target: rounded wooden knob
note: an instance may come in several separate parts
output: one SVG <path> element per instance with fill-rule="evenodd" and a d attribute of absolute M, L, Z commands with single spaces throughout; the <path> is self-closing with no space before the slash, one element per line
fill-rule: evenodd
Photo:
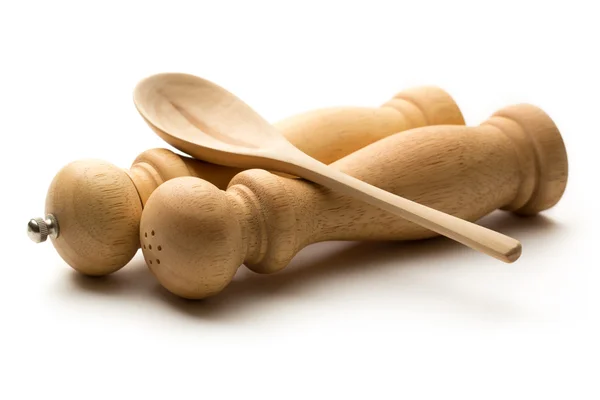
<path fill-rule="evenodd" d="M 162 284 L 169 290 L 187 298 L 194 298 L 210 296 L 219 292 L 229 283 L 244 260 L 245 255 L 242 229 L 235 208 L 228 200 L 226 193 L 207 181 L 193 177 L 183 177 L 168 181 L 152 194 L 146 206 L 148 210 L 141 222 L 140 233 L 142 248 L 148 267 Z"/>
<path fill-rule="evenodd" d="M 73 162 L 61 169 L 51 183 L 46 200 L 46 213 L 54 216 L 60 225 L 60 235 L 51 239 L 57 251 L 66 262 L 76 270 L 89 275 L 102 275 L 115 271 L 127 263 L 135 254 L 139 246 L 138 230 L 142 209 L 136 188 L 129 176 L 121 169 L 109 163 L 99 160 L 83 160 Z"/>
<path fill-rule="evenodd" d="M 140 228 L 144 256 L 151 270 L 163 286 L 179 296 L 195 299 L 214 295 L 226 286 L 242 263 L 258 273 L 271 273 L 283 269 L 300 249 L 312 243 L 328 240 L 411 240 L 432 237 L 435 233 L 377 208 L 304 180 L 284 178 L 262 170 L 248 170 L 234 176 L 226 192 L 201 179 L 190 177 L 173 179 L 159 187 L 150 197 L 143 212 Z M 529 104 L 502 109 L 479 127 L 449 126 L 430 126 L 415 129 L 380 140 L 332 164 L 335 168 L 388 191 L 473 222 L 499 207 L 528 215 L 555 205 L 565 190 L 567 178 L 567 161 L 565 148 L 558 129 L 543 111 Z"/>

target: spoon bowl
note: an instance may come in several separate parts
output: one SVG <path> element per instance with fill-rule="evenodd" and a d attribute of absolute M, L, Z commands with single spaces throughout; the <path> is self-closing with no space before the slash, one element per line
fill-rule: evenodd
<path fill-rule="evenodd" d="M 148 77 L 139 83 L 134 92 L 134 102 L 139 112 L 151 128 L 165 141 L 175 147 L 197 158 L 214 163 L 236 167 L 248 166 L 248 161 L 240 162 L 238 157 L 231 157 L 232 153 L 238 156 L 251 155 L 256 158 L 257 153 L 269 153 L 271 149 L 281 146 L 290 145 L 288 141 L 268 122 L 233 94 L 209 81 L 192 75 L 180 73 L 165 73 Z"/>

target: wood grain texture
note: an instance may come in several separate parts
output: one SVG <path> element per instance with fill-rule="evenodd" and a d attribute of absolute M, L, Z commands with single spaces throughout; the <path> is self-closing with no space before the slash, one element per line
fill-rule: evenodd
<path fill-rule="evenodd" d="M 436 87 L 427 86 L 408 89 L 399 93 L 379 108 L 343 107 L 320 109 L 292 116 L 274 125 L 294 145 L 308 155 L 324 163 L 329 164 L 355 151 L 392 134 L 419 127 L 433 125 L 464 125 L 464 120 L 460 111 L 453 99 L 445 92 Z"/>
<path fill-rule="evenodd" d="M 139 154 L 128 172 L 101 160 L 82 160 L 69 164 L 58 173 L 51 184 L 46 201 L 46 213 L 54 214 L 59 221 L 60 236 L 51 240 L 57 251 L 66 262 L 76 270 L 89 275 L 106 275 L 123 267 L 135 254 L 140 245 L 139 238 L 139 224 L 142 208 L 153 191 L 161 184 L 176 177 L 194 176 L 208 181 L 224 190 L 230 181 L 241 169 L 221 166 L 179 155 L 167 149 L 152 149 Z M 463 124 L 464 120 L 458 107 L 451 97 L 441 89 L 433 87 L 419 87 L 400 92 L 391 100 L 378 109 L 343 107 L 317 110 L 289 118 L 275 125 L 290 142 L 323 162 L 332 162 L 368 144 L 400 131 L 431 124 Z"/>
<path fill-rule="evenodd" d="M 139 242 L 139 221 L 142 211 L 140 198 L 128 175 L 121 169 L 100 160 L 81 160 L 68 164 L 55 176 L 49 188 L 46 200 L 46 213 L 51 213 L 57 217 L 60 230 L 58 237 L 52 238 L 52 242 L 59 255 L 71 266 L 81 272 L 91 275 L 103 275 L 114 271 L 127 264 L 137 251 Z"/>
<path fill-rule="evenodd" d="M 157 189 L 149 199 L 141 219 L 143 253 L 149 267 L 164 287 L 182 297 L 197 299 L 214 295 L 224 289 L 242 263 L 258 273 L 271 273 L 283 269 L 299 250 L 312 243 L 329 240 L 412 240 L 433 237 L 435 233 L 362 202 L 307 181 L 283 178 L 262 170 L 249 170 L 236 175 L 225 192 L 208 182 L 193 177 L 173 179 Z M 496 209 L 503 208 L 526 214 L 539 212 L 555 204 L 564 192 L 568 176 L 566 152 L 560 133 L 550 118 L 542 111 L 531 105 L 518 105 L 501 110 L 479 127 L 443 126 L 423 127 L 382 139 L 334 163 L 332 167 L 393 193 L 401 193 L 410 199 L 473 222 Z"/>
<path fill-rule="evenodd" d="M 217 164 L 243 168 L 260 168 L 282 172 L 307 179 L 380 208 L 450 238 L 471 248 L 506 262 L 514 262 L 521 255 L 521 244 L 515 239 L 442 212 L 381 189 L 334 169 L 304 153 L 292 144 L 247 104 L 230 92 L 211 81 L 193 75 L 180 73 L 160 73 L 141 80 L 134 90 L 134 103 L 141 116 L 155 133 L 172 146 L 198 159 L 206 160 Z"/>

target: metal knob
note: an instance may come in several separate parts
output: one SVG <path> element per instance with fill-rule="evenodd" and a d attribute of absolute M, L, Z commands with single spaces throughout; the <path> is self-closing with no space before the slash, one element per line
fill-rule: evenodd
<path fill-rule="evenodd" d="M 46 241 L 49 235 L 54 238 L 58 237 L 59 233 L 59 228 L 57 220 L 52 214 L 48 214 L 45 219 L 41 218 L 34 218 L 29 221 L 27 227 L 27 233 L 30 239 L 36 243 L 40 243 Z"/>

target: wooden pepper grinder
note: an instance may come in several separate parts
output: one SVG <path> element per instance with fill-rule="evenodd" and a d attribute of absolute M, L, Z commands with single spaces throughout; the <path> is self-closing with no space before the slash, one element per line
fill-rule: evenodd
<path fill-rule="evenodd" d="M 80 160 L 67 165 L 57 174 L 50 186 L 46 201 L 46 219 L 32 219 L 28 225 L 28 233 L 35 242 L 44 241 L 49 235 L 58 253 L 73 268 L 87 275 L 105 275 L 120 269 L 130 261 L 139 247 L 139 223 L 144 205 L 153 191 L 164 182 L 177 177 L 192 176 L 204 179 L 222 189 L 226 188 L 230 179 L 242 170 L 217 165 L 178 155 L 166 149 L 151 149 L 138 156 L 128 172 L 101 160 Z M 447 124 L 465 124 L 462 115 L 454 100 L 443 90 L 433 87 L 420 87 L 403 91 L 379 108 L 346 107 L 317 110 L 289 118 L 276 125 L 286 138 L 298 148 L 325 163 L 330 163 L 371 143 L 397 132 L 428 125 Z"/>
<path fill-rule="evenodd" d="M 284 178 L 262 170 L 249 170 L 235 176 L 225 192 L 208 182 L 194 177 L 176 178 L 162 185 L 150 196 L 142 215 L 140 230 L 143 253 L 149 267 L 164 287 L 183 298 L 198 299 L 216 294 L 226 287 L 242 263 L 258 273 L 272 273 L 284 268 L 299 250 L 312 243 L 329 240 L 411 240 L 435 236 L 433 232 L 374 207 L 307 181 Z M 522 214 L 534 214 L 553 206 L 561 197 L 565 189 L 568 169 L 566 152 L 560 133 L 553 122 L 542 110 L 530 105 L 517 105 L 500 110 L 479 127 L 449 126 L 422 127 L 383 139 L 331 164 L 337 169 L 388 191 L 399 194 L 420 203 L 473 222 L 498 208 Z"/>

